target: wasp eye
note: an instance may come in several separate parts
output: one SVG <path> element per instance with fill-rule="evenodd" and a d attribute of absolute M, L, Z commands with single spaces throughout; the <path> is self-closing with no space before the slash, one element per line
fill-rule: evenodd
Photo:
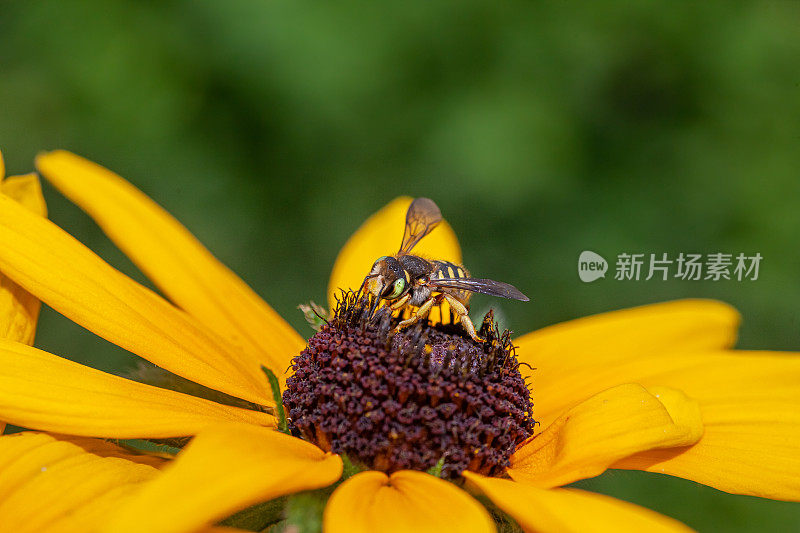
<path fill-rule="evenodd" d="M 405 288 L 405 280 L 402 278 L 398 278 L 392 285 L 393 289 L 391 293 L 385 299 L 395 299 L 399 297 L 403 292 Z"/>

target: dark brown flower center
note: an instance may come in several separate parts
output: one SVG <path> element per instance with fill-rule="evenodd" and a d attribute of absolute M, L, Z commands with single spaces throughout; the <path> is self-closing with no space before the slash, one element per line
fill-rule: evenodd
<path fill-rule="evenodd" d="M 528 389 L 521 375 L 507 331 L 500 335 L 489 314 L 479 333 L 488 342 L 478 344 L 465 336 L 458 326 L 420 325 L 396 334 L 390 333 L 397 322 L 385 308 L 372 314 L 369 302 L 352 293 L 343 293 L 333 319 L 311 338 L 306 349 L 293 360 L 294 375 L 288 379 L 283 399 L 293 431 L 326 450 L 345 454 L 369 468 L 390 472 L 403 469 L 426 470 L 443 460 L 442 477 L 455 478 L 465 469 L 489 475 L 499 474 L 507 465 L 516 445 L 531 435 L 535 424 Z"/>

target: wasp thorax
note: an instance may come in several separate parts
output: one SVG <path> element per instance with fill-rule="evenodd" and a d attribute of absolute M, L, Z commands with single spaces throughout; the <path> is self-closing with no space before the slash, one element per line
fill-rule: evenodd
<path fill-rule="evenodd" d="M 500 474 L 518 444 L 532 435 L 534 423 L 528 389 L 521 375 L 507 331 L 500 335 L 489 314 L 480 332 L 488 341 L 481 343 L 464 336 L 463 330 L 453 325 L 435 326 L 423 323 L 397 333 L 392 333 L 398 321 L 385 307 L 375 312 L 370 302 L 352 293 L 343 293 L 333 318 L 310 340 L 306 349 L 293 360 L 294 375 L 287 380 L 287 389 L 283 397 L 293 431 L 326 450 L 342 453 L 369 468 L 390 472 L 403 469 L 427 470 L 443 459 L 442 477 L 455 478 L 465 469 L 489 475 Z"/>

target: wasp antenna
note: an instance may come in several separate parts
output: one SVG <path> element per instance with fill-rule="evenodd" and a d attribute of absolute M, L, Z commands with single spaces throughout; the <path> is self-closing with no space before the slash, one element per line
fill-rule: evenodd
<path fill-rule="evenodd" d="M 380 303 L 380 299 L 379 298 L 375 298 L 373 297 L 370 303 L 370 316 L 374 315 Z"/>

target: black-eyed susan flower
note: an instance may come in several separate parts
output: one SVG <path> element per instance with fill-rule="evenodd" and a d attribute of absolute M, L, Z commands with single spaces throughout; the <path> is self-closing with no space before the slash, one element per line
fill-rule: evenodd
<path fill-rule="evenodd" d="M 122 474 L 103 474 L 88 468 L 63 484 L 96 475 L 128 487 L 122 496 L 94 512 L 96 529 L 111 531 L 195 532 L 249 506 L 277 498 L 295 524 L 309 525 L 320 513 L 325 531 L 493 531 L 502 510 L 527 531 L 667 531 L 687 529 L 672 519 L 606 496 L 560 487 L 614 468 L 642 469 L 691 479 L 731 492 L 787 500 L 800 499 L 800 462 L 795 441 L 800 432 L 800 360 L 793 354 L 731 351 L 739 316 L 728 305 L 702 300 L 678 301 L 585 318 L 530 333 L 510 342 L 488 321 L 483 331 L 496 342 L 479 346 L 448 326 L 423 325 L 392 337 L 389 316 L 370 314 L 358 299 L 337 290 L 357 288 L 375 258 L 395 251 L 409 199 L 397 199 L 367 221 L 345 245 L 334 266 L 328 296 L 335 313 L 308 343 L 165 212 L 119 176 L 67 152 L 53 152 L 37 159 L 40 172 L 90 215 L 166 296 L 167 300 L 122 275 L 53 224 L 0 195 L 0 270 L 18 285 L 82 326 L 174 373 L 248 403 L 251 408 L 235 407 L 111 376 L 13 341 L 0 341 L 0 418 L 21 426 L 85 437 L 152 438 L 195 436 L 191 443 L 168 466 L 148 464 L 148 479 L 126 480 L 136 461 L 126 455 Z M 420 245 L 419 252 L 459 263 L 461 254 L 453 231 L 444 223 Z M 272 369 L 279 377 L 283 402 L 277 402 L 261 367 Z M 291 436 L 283 432 L 282 403 L 288 408 Z M 12 485 L 3 498 L 15 498 Z"/>

